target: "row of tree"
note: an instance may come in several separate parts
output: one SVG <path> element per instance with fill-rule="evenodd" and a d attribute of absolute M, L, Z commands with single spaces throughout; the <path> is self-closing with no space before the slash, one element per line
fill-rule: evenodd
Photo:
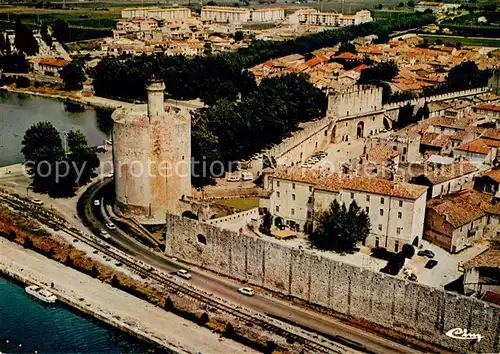
<path fill-rule="evenodd" d="M 201 110 L 199 116 L 193 119 L 192 134 L 192 151 L 193 159 L 199 162 L 206 161 L 205 167 L 209 167 L 212 162 L 221 161 L 227 169 L 231 162 L 246 158 L 266 147 L 279 142 L 297 128 L 299 123 L 325 116 L 326 106 L 326 97 L 322 91 L 311 85 L 305 75 L 298 75 L 288 74 L 278 77 L 264 79 L 258 87 L 237 101 L 232 102 L 226 99 L 219 100 L 213 106 Z M 210 177 L 210 173 L 199 163 L 195 165 L 194 177 L 199 176 Z M 194 179 L 193 183 L 204 183 L 207 179 Z M 215 174 L 220 172 L 214 169 Z"/>

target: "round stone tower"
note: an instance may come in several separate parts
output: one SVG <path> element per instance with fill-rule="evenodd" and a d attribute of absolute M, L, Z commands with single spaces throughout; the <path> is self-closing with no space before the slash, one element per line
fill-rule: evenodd
<path fill-rule="evenodd" d="M 116 205 L 124 213 L 134 216 L 144 224 L 159 224 L 164 223 L 166 213 L 178 214 L 182 212 L 180 199 L 191 194 L 191 171 L 190 167 L 191 149 L 191 120 L 189 111 L 164 104 L 164 83 L 154 79 L 147 87 L 148 97 L 147 105 L 132 105 L 117 109 L 112 116 L 114 122 L 113 133 L 113 153 Z"/>

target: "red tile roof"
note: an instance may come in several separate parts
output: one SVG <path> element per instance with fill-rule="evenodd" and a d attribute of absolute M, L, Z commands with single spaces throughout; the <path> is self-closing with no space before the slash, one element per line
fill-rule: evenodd
<path fill-rule="evenodd" d="M 359 73 L 360 72 L 365 69 L 369 67 L 368 66 L 364 64 L 362 64 L 358 66 L 353 69 L 352 70 Z"/>
<path fill-rule="evenodd" d="M 48 58 L 44 58 L 38 63 L 41 65 L 54 66 L 59 67 L 63 67 L 68 64 L 68 61 L 64 60 L 65 59 Z"/>
<path fill-rule="evenodd" d="M 461 162 L 442 166 L 433 170 L 425 175 L 426 178 L 434 185 L 435 185 L 469 174 L 474 172 L 478 170 L 475 166 L 467 162 Z"/>
<path fill-rule="evenodd" d="M 484 105 L 479 105 L 474 108 L 484 110 L 496 111 L 500 111 L 500 106 L 495 105 L 483 104 Z"/>
<path fill-rule="evenodd" d="M 479 138 L 465 144 L 463 144 L 456 148 L 456 150 L 475 153 L 487 155 L 491 150 L 491 147 L 486 144 L 484 140 L 484 139 Z"/>
<path fill-rule="evenodd" d="M 417 199 L 426 192 L 427 187 L 419 185 L 402 182 L 397 183 L 383 179 L 356 176 L 352 177 L 316 169 L 292 167 L 291 168 L 279 167 L 271 174 L 270 178 L 288 180 L 298 182 L 302 182 L 314 185 L 317 189 L 337 192 L 342 189 L 351 190 L 383 195 L 388 195 L 408 199 Z"/>
<path fill-rule="evenodd" d="M 470 269 L 478 267 L 500 268 L 500 250 L 493 249 L 489 249 L 482 253 L 481 253 L 463 264 L 464 269 Z"/>
<path fill-rule="evenodd" d="M 485 212 L 461 200 L 457 200 L 456 198 L 436 198 L 428 201 L 427 204 L 427 209 L 435 212 L 442 217 L 455 228 L 460 227 L 480 218 L 485 216 Z"/>

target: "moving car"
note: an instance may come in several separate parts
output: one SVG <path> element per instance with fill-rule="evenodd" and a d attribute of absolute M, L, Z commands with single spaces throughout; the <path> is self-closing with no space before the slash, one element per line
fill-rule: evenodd
<path fill-rule="evenodd" d="M 238 291 L 239 292 L 245 295 L 249 296 L 253 296 L 254 294 L 254 293 L 253 289 L 246 287 L 241 287 L 243 288 L 239 288 Z"/>
<path fill-rule="evenodd" d="M 177 275 L 185 279 L 191 279 L 192 277 L 187 270 L 183 269 L 176 271 L 176 273 Z"/>
<path fill-rule="evenodd" d="M 106 227 L 111 230 L 115 230 L 116 228 L 116 226 L 112 223 L 108 223 L 107 222 Z"/>
<path fill-rule="evenodd" d="M 418 252 L 417 255 L 420 256 L 431 258 L 434 258 L 435 255 L 434 252 L 433 252 L 429 250 L 422 250 Z"/>
<path fill-rule="evenodd" d="M 100 201 L 96 199 L 95 201 L 94 199 L 94 206 L 99 206 L 100 205 Z"/>
<path fill-rule="evenodd" d="M 100 236 L 106 240 L 112 239 L 111 238 L 108 232 L 103 230 L 100 232 Z"/>
<path fill-rule="evenodd" d="M 39 199 L 35 199 L 31 200 L 32 202 L 33 203 L 37 205 L 43 205 L 43 202 Z"/>

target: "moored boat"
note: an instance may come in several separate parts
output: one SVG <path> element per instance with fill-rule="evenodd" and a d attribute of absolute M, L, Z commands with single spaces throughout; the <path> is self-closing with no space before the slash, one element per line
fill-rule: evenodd
<path fill-rule="evenodd" d="M 29 294 L 38 299 L 47 303 L 55 303 L 57 299 L 57 298 L 54 294 L 47 290 L 36 285 L 30 285 L 25 288 L 25 292 Z"/>

